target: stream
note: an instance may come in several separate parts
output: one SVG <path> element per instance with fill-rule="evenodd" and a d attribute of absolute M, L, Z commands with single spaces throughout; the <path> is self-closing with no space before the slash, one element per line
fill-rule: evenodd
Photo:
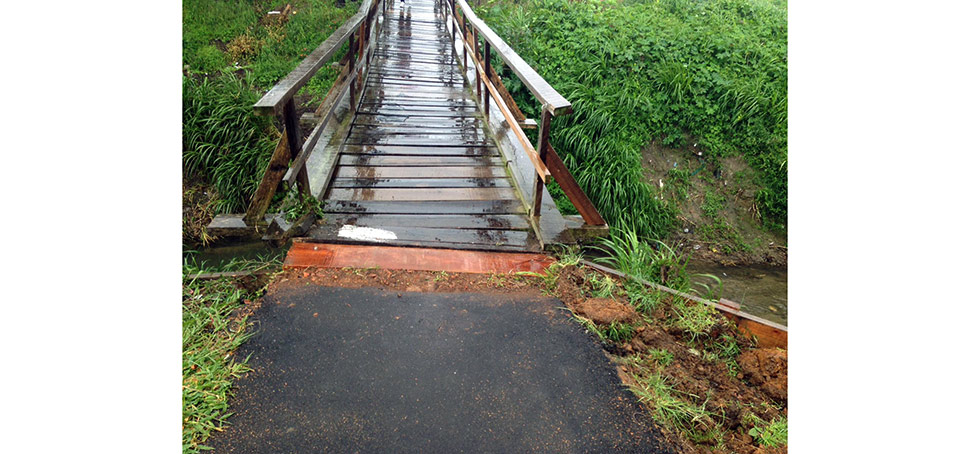
<path fill-rule="evenodd" d="M 739 303 L 742 311 L 787 326 L 787 269 L 763 266 L 729 267 L 715 264 L 690 262 L 687 268 L 692 275 L 709 274 L 717 276 L 723 285 L 720 297 Z M 700 283 L 715 287 L 710 278 L 693 276 L 692 281 L 700 296 L 706 295 L 707 290 Z"/>
<path fill-rule="evenodd" d="M 192 251 L 183 250 L 183 259 L 188 263 L 199 266 L 204 264 L 206 268 L 218 269 L 234 261 L 261 259 L 280 254 L 289 248 L 289 244 L 279 248 L 272 247 L 266 242 L 259 240 L 253 240 L 242 242 L 236 242 L 207 247 Z"/>

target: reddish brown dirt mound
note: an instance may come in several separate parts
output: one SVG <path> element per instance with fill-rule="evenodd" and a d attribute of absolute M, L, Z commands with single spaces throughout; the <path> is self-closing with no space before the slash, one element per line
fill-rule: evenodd
<path fill-rule="evenodd" d="M 751 383 L 757 386 L 771 397 L 779 401 L 787 401 L 787 351 L 775 349 L 757 349 L 742 353 L 738 358 L 738 363 L 741 368 L 745 378 Z"/>
<path fill-rule="evenodd" d="M 612 323 L 628 323 L 634 321 L 637 315 L 634 309 L 630 306 L 609 298 L 592 298 L 581 302 L 574 308 L 580 313 L 584 315 L 595 323 L 601 325 L 608 325 Z"/>

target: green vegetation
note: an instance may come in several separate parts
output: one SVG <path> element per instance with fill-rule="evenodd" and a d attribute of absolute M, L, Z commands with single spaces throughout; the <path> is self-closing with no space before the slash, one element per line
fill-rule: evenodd
<path fill-rule="evenodd" d="M 250 260 L 233 260 L 218 267 L 209 267 L 192 259 L 192 253 L 183 263 L 182 307 L 183 405 L 183 453 L 193 453 L 209 449 L 203 444 L 213 431 L 219 431 L 229 417 L 228 400 L 232 394 L 232 381 L 248 370 L 247 357 L 239 360 L 234 356 L 237 348 L 250 337 L 246 305 L 261 295 L 262 290 L 245 290 L 230 278 L 203 280 L 192 277 L 201 272 L 238 271 L 266 272 L 279 269 L 282 262 L 281 254 L 269 255 Z"/>
<path fill-rule="evenodd" d="M 183 167 L 186 176 L 211 183 L 220 196 L 214 203 L 215 212 L 242 212 L 245 208 L 249 197 L 253 194 L 268 163 L 274 144 L 273 139 L 279 136 L 268 117 L 258 117 L 253 115 L 251 107 L 260 97 L 247 83 L 231 75 L 212 79 L 205 78 L 198 80 L 183 77 Z"/>
<path fill-rule="evenodd" d="M 671 385 L 666 376 L 662 372 L 664 365 L 659 365 L 658 371 L 645 376 L 634 374 L 635 385 L 630 387 L 631 391 L 645 403 L 654 409 L 652 415 L 662 424 L 668 427 L 674 428 L 695 442 L 701 443 L 720 439 L 723 435 L 723 429 L 714 422 L 712 413 L 706 409 L 703 404 L 699 405 L 686 398 L 695 396 L 686 396 Z M 632 358 L 632 362 L 640 363 L 641 359 L 637 356 Z"/>
<path fill-rule="evenodd" d="M 244 305 L 245 294 L 234 286 L 227 278 L 213 281 L 186 281 L 183 286 L 183 453 L 193 453 L 205 448 L 201 446 L 213 430 L 219 430 L 229 415 L 227 401 L 231 394 L 231 381 L 249 370 L 246 360 L 238 361 L 231 355 L 250 335 L 246 333 L 247 323 L 246 317 L 233 321 L 232 314 Z"/>
<path fill-rule="evenodd" d="M 674 222 L 674 209 L 658 199 L 642 174 L 641 153 L 646 144 L 656 139 L 671 147 L 684 145 L 688 137 L 696 137 L 708 160 L 739 153 L 759 172 L 757 202 L 767 225 L 785 226 L 787 215 L 787 3 L 783 0 L 666 0 L 621 2 L 611 1 L 525 0 L 519 2 L 491 1 L 478 9 L 483 19 L 573 104 L 574 114 L 553 120 L 552 143 L 585 191 L 611 225 L 627 225 L 638 234 L 649 238 L 664 238 Z M 527 116 L 537 119 L 539 106 L 507 67 L 502 78 Z"/>
<path fill-rule="evenodd" d="M 663 284 L 681 291 L 687 291 L 690 286 L 689 274 L 685 271 L 688 259 L 679 255 L 671 248 L 660 241 L 653 241 L 657 248 L 652 247 L 649 241 L 642 240 L 633 229 L 626 229 L 622 226 L 613 226 L 610 230 L 610 236 L 602 240 L 601 245 L 593 248 L 609 255 L 596 260 L 615 268 L 623 273 L 652 282 Z"/>
<path fill-rule="evenodd" d="M 787 446 L 788 433 L 787 418 L 782 417 L 774 419 L 769 423 L 767 423 L 752 413 L 749 413 L 746 419 L 755 425 L 748 432 L 760 445 L 768 447 L 781 446 Z"/>
<path fill-rule="evenodd" d="M 183 161 L 184 177 L 216 192 L 215 200 L 199 211 L 209 214 L 243 211 L 256 188 L 280 135 L 271 118 L 254 116 L 251 106 L 271 87 L 294 68 L 302 59 L 357 10 L 359 3 L 348 2 L 344 8 L 336 8 L 334 0 L 276 0 L 265 2 L 234 0 L 209 1 L 203 0 L 184 0 L 183 5 Z M 307 104 L 320 102 L 336 77 L 337 70 L 325 64 L 299 93 L 307 97 Z M 287 4 L 292 4 L 292 14 L 267 16 L 268 11 L 279 10 Z M 188 240 L 206 240 L 204 230 Z"/>

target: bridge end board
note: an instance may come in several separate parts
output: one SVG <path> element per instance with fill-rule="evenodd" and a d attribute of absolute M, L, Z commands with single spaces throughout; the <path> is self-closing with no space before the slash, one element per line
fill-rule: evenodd
<path fill-rule="evenodd" d="M 314 267 L 325 268 L 377 268 L 394 270 L 437 271 L 485 274 L 492 273 L 541 272 L 556 260 L 546 254 L 511 252 L 492 252 L 450 249 L 386 246 L 338 244 L 303 242 L 294 242 L 284 262 L 283 269 L 294 269 Z"/>

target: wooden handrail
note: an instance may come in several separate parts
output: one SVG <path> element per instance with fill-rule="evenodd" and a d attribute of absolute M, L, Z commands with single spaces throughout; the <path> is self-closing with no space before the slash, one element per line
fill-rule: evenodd
<path fill-rule="evenodd" d="M 367 18 L 375 0 L 363 0 L 357 13 L 348 20 L 313 51 L 292 71 L 272 88 L 253 106 L 257 115 L 276 115 L 281 113 L 283 107 L 339 49 L 353 34 Z"/>
<path fill-rule="evenodd" d="M 572 105 L 541 77 L 477 16 L 465 0 L 450 0 L 451 23 L 453 38 L 456 30 L 460 30 L 464 66 L 467 71 L 469 53 L 474 69 L 476 93 L 483 103 L 485 116 L 489 117 L 490 95 L 496 99 L 496 104 L 511 129 L 521 144 L 526 155 L 532 163 L 536 171 L 532 216 L 541 216 L 542 196 L 548 175 L 554 177 L 570 201 L 577 209 L 587 225 L 602 226 L 606 225 L 605 221 L 579 186 L 553 148 L 550 140 L 551 116 L 572 113 Z M 501 79 L 491 66 L 490 53 L 496 51 L 503 61 L 513 69 L 523 83 L 542 104 L 538 143 L 535 148 L 525 136 L 516 114 L 510 111 L 513 107 L 518 110 L 514 100 L 501 83 Z M 485 40 L 484 55 L 480 55 L 479 36 Z"/>
<path fill-rule="evenodd" d="M 311 196 L 309 179 L 305 165 L 310 153 L 318 142 L 325 126 L 335 114 L 339 102 L 349 91 L 351 111 L 355 109 L 358 95 L 362 95 L 362 85 L 370 55 L 371 38 L 375 31 L 374 22 L 386 6 L 386 0 L 363 0 L 357 14 L 351 17 L 333 33 L 291 72 L 260 99 L 253 107 L 256 115 L 282 115 L 284 134 L 251 201 L 244 219 L 247 225 L 255 225 L 261 221 L 278 186 L 284 181 L 289 187 L 296 183 L 303 197 Z M 322 119 L 304 143 L 301 133 L 294 100 L 294 96 L 313 75 L 349 40 L 349 48 L 344 59 L 347 68 L 344 77 L 338 79 L 325 98 L 318 111 L 323 113 Z"/>
<path fill-rule="evenodd" d="M 496 52 L 520 79 L 523 83 L 541 103 L 547 107 L 552 115 L 568 114 L 572 112 L 571 103 L 562 96 L 552 87 L 509 46 L 479 18 L 465 0 L 453 0 L 461 9 L 466 23 L 479 33 L 492 47 L 492 51 Z"/>

